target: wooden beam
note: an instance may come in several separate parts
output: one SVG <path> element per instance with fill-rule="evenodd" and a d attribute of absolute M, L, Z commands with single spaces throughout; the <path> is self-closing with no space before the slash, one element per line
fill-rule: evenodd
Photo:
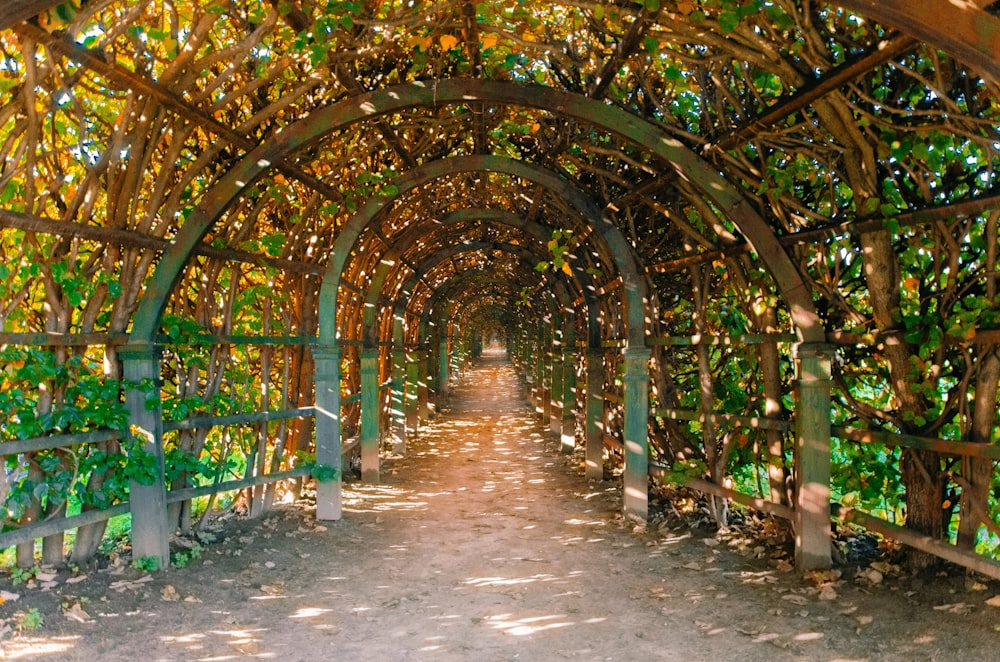
<path fill-rule="evenodd" d="M 65 2 L 65 0 L 8 0 L 0 4 L 0 30 L 6 29 L 18 23 L 35 17 L 45 11 Z"/>
<path fill-rule="evenodd" d="M 685 482 L 685 487 L 730 500 L 748 507 L 756 509 L 792 521 L 795 515 L 794 510 L 788 506 L 726 488 L 703 479 L 693 478 Z"/>
<path fill-rule="evenodd" d="M 1000 565 L 971 551 L 964 550 L 931 537 L 891 523 L 881 519 L 856 510 L 841 511 L 841 516 L 844 522 L 857 524 L 867 529 L 881 534 L 886 537 L 894 539 L 916 549 L 930 554 L 995 579 L 1000 579 Z"/>
<path fill-rule="evenodd" d="M 881 42 L 875 50 L 837 66 L 816 80 L 809 81 L 792 94 L 780 100 L 715 143 L 705 147 L 705 151 L 714 150 L 728 151 L 747 141 L 764 128 L 778 122 L 788 116 L 801 110 L 867 72 L 895 57 L 916 47 L 918 43 L 915 39 L 905 36 L 900 36 L 888 41 Z"/>
<path fill-rule="evenodd" d="M 171 241 L 136 231 L 108 228 L 35 216 L 7 210 L 0 209 L 0 228 L 13 228 L 26 231 L 81 238 L 98 242 L 128 247 L 138 247 L 161 251 L 169 248 Z M 196 255 L 227 261 L 253 264 L 275 268 L 288 272 L 307 274 L 321 274 L 325 271 L 322 266 L 317 264 L 269 257 L 235 249 L 220 249 L 201 243 L 193 250 Z"/>

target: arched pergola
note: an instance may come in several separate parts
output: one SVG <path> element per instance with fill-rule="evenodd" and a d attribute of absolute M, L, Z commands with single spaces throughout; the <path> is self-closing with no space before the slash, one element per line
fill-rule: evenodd
<path fill-rule="evenodd" d="M 856 503 L 855 521 L 908 538 L 918 548 L 980 568 L 983 540 L 999 531 L 992 501 L 1000 375 L 998 286 L 1000 20 L 986 2 L 704 3 L 334 3 L 246 3 L 221 14 L 209 0 L 135 4 L 33 0 L 0 8 L 0 151 L 0 373 L 10 412 L 0 431 L 13 469 L 29 467 L 47 489 L 13 496 L 26 504 L 0 539 L 21 545 L 23 563 L 34 535 L 52 542 L 71 522 L 93 532 L 117 509 L 133 512 L 135 554 L 166 560 L 179 503 L 213 489 L 184 467 L 224 425 L 255 435 L 246 475 L 229 485 L 252 491 L 253 512 L 264 509 L 266 486 L 284 477 L 316 476 L 319 518 L 338 519 L 343 430 L 359 431 L 364 477 L 377 481 L 380 439 L 388 432 L 401 444 L 426 413 L 429 389 L 444 398 L 454 357 L 475 352 L 480 327 L 506 324 L 511 355 L 534 390 L 536 408 L 573 451 L 576 366 L 585 366 L 585 474 L 598 481 L 605 458 L 622 461 L 624 514 L 644 522 L 650 485 L 666 474 L 717 498 L 739 500 L 791 520 L 799 569 L 828 567 L 831 500 Z M 106 503 L 97 473 L 73 478 L 92 501 L 76 520 L 60 514 L 60 482 L 38 467 L 56 449 L 109 458 L 131 487 Z M 904 534 L 872 516 L 865 475 L 882 476 L 881 498 L 907 519 Z M 114 415 L 103 416 L 83 394 L 95 382 L 107 383 Z M 881 444 L 877 471 L 868 464 L 861 444 Z M 295 467 L 285 444 L 311 463 Z M 245 388 L 228 374 L 245 368 Z"/>

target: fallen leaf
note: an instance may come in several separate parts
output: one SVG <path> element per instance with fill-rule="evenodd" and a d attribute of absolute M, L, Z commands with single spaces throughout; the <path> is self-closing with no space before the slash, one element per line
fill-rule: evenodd
<path fill-rule="evenodd" d="M 838 595 L 833 586 L 828 585 L 822 587 L 819 592 L 818 599 L 826 601 L 833 601 L 837 599 Z"/>
<path fill-rule="evenodd" d="M 985 604 L 994 607 L 1000 607 L 1000 595 L 995 595 L 985 601 Z"/>
<path fill-rule="evenodd" d="M 58 574 L 54 573 L 39 572 L 35 575 L 35 579 L 39 582 L 43 583 L 52 582 L 56 580 Z"/>
<path fill-rule="evenodd" d="M 801 595 L 797 594 L 786 594 L 781 596 L 781 599 L 791 602 L 798 605 L 804 605 L 808 603 L 808 599 Z"/>
<path fill-rule="evenodd" d="M 933 609 L 937 611 L 941 611 L 958 614 L 966 614 L 972 611 L 974 607 L 961 602 L 959 603 L 952 603 L 934 606 Z"/>
<path fill-rule="evenodd" d="M 696 570 L 701 570 L 701 565 L 696 562 L 691 562 L 687 563 L 680 567 L 682 567 L 687 569 Z"/>
<path fill-rule="evenodd" d="M 153 580 L 152 575 L 146 575 L 134 581 L 122 580 L 114 582 L 108 587 L 119 592 L 123 592 L 124 590 L 135 589 L 139 587 L 143 584 Z"/>
<path fill-rule="evenodd" d="M 282 595 L 284 592 L 284 586 L 279 584 L 272 585 L 268 585 L 264 584 L 266 585 L 261 585 L 260 590 L 264 593 L 268 595 Z"/>
<path fill-rule="evenodd" d="M 71 577 L 65 580 L 65 584 L 73 584 L 81 582 L 87 579 L 87 575 L 78 575 L 74 577 Z"/>
<path fill-rule="evenodd" d="M 71 607 L 63 609 L 63 613 L 68 620 L 80 623 L 86 623 L 93 622 L 93 620 L 88 613 L 83 610 L 81 604 L 78 602 L 74 602 Z"/>
<path fill-rule="evenodd" d="M 189 603 L 201 603 L 202 601 L 198 598 L 194 596 L 190 595 L 186 597 L 185 597 L 183 601 Z"/>
<path fill-rule="evenodd" d="M 2 590 L 0 590 L 0 598 L 4 601 L 15 601 L 21 597 L 20 594 L 18 594 Z"/>
<path fill-rule="evenodd" d="M 876 569 L 870 569 L 862 575 L 866 580 L 873 584 L 881 584 L 884 578 L 883 573 Z"/>
<path fill-rule="evenodd" d="M 272 561 L 268 561 L 264 564 L 266 568 L 271 569 L 275 568 L 276 564 Z"/>
<path fill-rule="evenodd" d="M 175 601 L 179 600 L 179 596 L 175 588 L 171 585 L 166 585 L 161 588 L 161 599 L 164 601 Z"/>
<path fill-rule="evenodd" d="M 720 541 L 714 538 L 706 538 L 701 541 L 707 546 L 712 547 L 718 546 L 720 543 Z"/>
<path fill-rule="evenodd" d="M 861 625 L 867 625 L 873 622 L 874 618 L 869 615 L 860 615 L 856 617 L 857 622 Z"/>

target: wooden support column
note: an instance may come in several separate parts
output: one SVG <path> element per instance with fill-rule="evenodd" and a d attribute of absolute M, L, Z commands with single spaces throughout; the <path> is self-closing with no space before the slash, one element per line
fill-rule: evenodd
<path fill-rule="evenodd" d="M 604 423 L 604 399 L 603 395 L 604 377 L 604 351 L 599 348 L 589 348 L 586 354 L 585 448 L 586 462 L 586 475 L 589 480 L 603 480 L 603 445 Z"/>
<path fill-rule="evenodd" d="M 436 327 L 432 326 L 436 332 L 430 338 L 425 352 L 423 380 L 427 387 L 428 391 L 428 397 L 436 397 L 439 393 L 439 386 L 438 382 L 439 374 L 439 358 L 438 354 L 440 345 L 437 339 Z"/>
<path fill-rule="evenodd" d="M 408 439 L 417 435 L 419 428 L 419 359 L 417 350 L 405 351 L 406 361 L 406 381 L 404 389 L 404 404 L 406 435 Z"/>
<path fill-rule="evenodd" d="M 130 414 L 130 433 L 134 441 L 141 442 L 143 451 L 155 457 L 153 472 L 147 485 L 131 480 L 130 485 L 130 508 L 132 516 L 132 550 L 134 559 L 156 559 L 159 569 L 169 569 L 169 539 L 173 528 L 168 521 L 164 467 L 163 430 L 161 399 L 161 349 L 152 343 L 126 344 L 118 350 L 123 363 L 123 375 L 128 385 L 125 394 L 125 401 Z"/>
<path fill-rule="evenodd" d="M 651 354 L 649 348 L 629 346 L 624 351 L 624 476 L 624 514 L 627 519 L 644 522 L 648 519 L 648 430 L 649 408 L 649 361 Z"/>
<path fill-rule="evenodd" d="M 547 322 L 543 322 L 542 341 L 540 349 L 541 388 L 540 399 L 540 417 L 543 423 L 548 422 L 551 416 L 552 402 L 552 360 L 553 356 L 551 327 Z"/>
<path fill-rule="evenodd" d="M 803 343 L 796 347 L 799 376 L 797 394 L 795 462 L 796 489 L 795 520 L 795 560 L 797 571 L 802 572 L 831 568 L 830 489 L 831 458 L 830 441 L 830 412 L 831 358 L 834 351 L 832 346 L 822 343 Z"/>
<path fill-rule="evenodd" d="M 406 355 L 402 342 L 402 320 L 396 319 L 395 324 L 394 338 L 392 351 L 391 396 L 391 409 L 390 413 L 391 425 L 390 432 L 394 455 L 405 455 L 406 432 L 405 395 Z"/>
<path fill-rule="evenodd" d="M 562 451 L 567 454 L 571 454 L 575 451 L 576 443 L 576 369 L 577 365 L 575 352 L 568 348 L 564 348 L 562 363 L 563 368 L 561 420 L 560 433 Z"/>
<path fill-rule="evenodd" d="M 546 354 L 544 334 L 544 322 L 539 322 L 535 346 L 535 350 L 533 358 L 535 371 L 535 375 L 533 393 L 533 401 L 536 415 L 541 416 L 544 414 L 543 402 L 545 397 L 544 387 L 545 381 L 545 358 Z"/>
<path fill-rule="evenodd" d="M 380 475 L 379 458 L 379 421 L 380 415 L 379 398 L 379 350 L 374 348 L 366 348 L 361 351 L 361 428 L 360 435 L 362 483 L 378 484 Z"/>
<path fill-rule="evenodd" d="M 337 345 L 322 345 L 313 350 L 316 401 L 315 424 L 316 431 L 315 452 L 317 466 L 324 469 L 325 479 L 316 481 L 316 519 L 325 521 L 342 519 L 341 484 L 342 480 L 341 420 L 340 368 L 341 350 Z"/>
<path fill-rule="evenodd" d="M 449 344 L 448 337 L 446 332 L 441 332 L 438 347 L 438 395 L 441 400 L 447 397 L 449 389 L 450 367 Z"/>
<path fill-rule="evenodd" d="M 416 351 L 417 361 L 417 407 L 419 424 L 423 425 L 428 423 L 430 419 L 428 372 L 428 367 L 429 353 L 427 349 L 419 349 Z"/>
<path fill-rule="evenodd" d="M 562 414 L 564 406 L 563 394 L 564 365 L 561 344 L 557 344 L 552 350 L 551 369 L 551 386 L 549 402 L 550 413 L 549 418 L 549 425 L 552 432 L 561 434 L 562 424 Z"/>

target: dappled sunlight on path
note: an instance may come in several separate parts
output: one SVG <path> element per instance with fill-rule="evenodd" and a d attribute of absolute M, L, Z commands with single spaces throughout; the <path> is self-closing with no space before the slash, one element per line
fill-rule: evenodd
<path fill-rule="evenodd" d="M 235 523 L 226 542 L 206 551 L 201 562 L 159 576 L 125 582 L 136 599 L 124 604 L 115 595 L 74 597 L 90 613 L 90 622 L 60 623 L 43 635 L 23 637 L 3 650 L 9 659 L 76 660 L 231 660 L 238 659 L 408 661 L 587 660 L 775 661 L 792 660 L 941 660 L 963 615 L 943 623 L 942 614 L 926 609 L 932 618 L 914 619 L 907 603 L 889 597 L 877 608 L 867 603 L 875 597 L 862 589 L 828 602 L 790 573 L 782 573 L 766 560 L 726 552 L 723 541 L 704 532 L 640 531 L 620 517 L 620 483 L 587 483 L 577 457 L 560 454 L 559 441 L 533 416 L 512 366 L 501 356 L 487 356 L 465 372 L 432 423 L 407 443 L 407 455 L 384 461 L 381 485 L 350 483 L 343 488 L 344 520 L 318 523 L 303 502 L 261 519 Z M 890 611 L 898 612 L 890 627 L 878 627 Z"/>

